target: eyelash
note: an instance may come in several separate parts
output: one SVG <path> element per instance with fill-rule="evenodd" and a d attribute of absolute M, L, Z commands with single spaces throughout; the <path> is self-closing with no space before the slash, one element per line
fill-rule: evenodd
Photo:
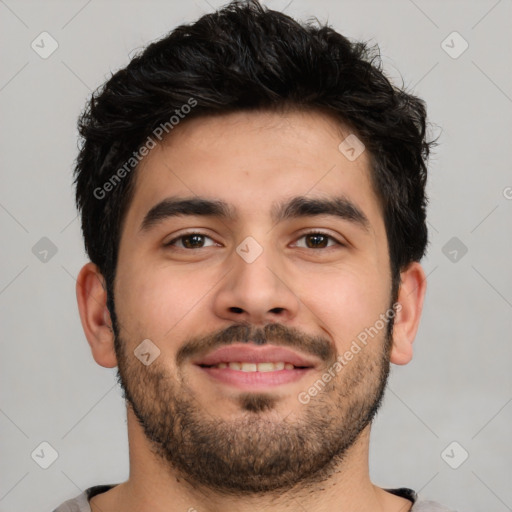
<path fill-rule="evenodd" d="M 208 238 L 212 240 L 214 239 L 205 233 L 200 232 L 196 231 L 192 231 L 181 235 L 164 244 L 164 247 L 172 247 L 176 241 L 177 241 L 190 236 L 197 235 Z M 343 247 L 345 244 L 341 242 L 331 235 L 325 232 L 317 230 L 313 230 L 308 232 L 302 233 L 297 240 L 309 235 L 321 235 L 328 238 L 335 242 L 336 245 Z M 197 249 L 181 248 L 177 248 L 185 251 L 195 251 L 208 248 L 206 247 L 195 248 Z M 335 246 L 329 246 L 331 247 L 319 248 L 320 249 L 308 248 L 305 249 L 316 250 L 322 249 L 324 250 L 331 249 Z"/>

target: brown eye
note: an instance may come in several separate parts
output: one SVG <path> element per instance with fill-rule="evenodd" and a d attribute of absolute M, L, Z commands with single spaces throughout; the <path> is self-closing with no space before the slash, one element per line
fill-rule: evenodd
<path fill-rule="evenodd" d="M 328 237 L 322 234 L 309 234 L 305 236 L 306 240 L 310 242 L 311 243 L 307 244 L 309 248 L 323 248 L 327 247 L 328 241 Z"/>
<path fill-rule="evenodd" d="M 334 245 L 344 245 L 339 242 L 333 237 L 327 234 L 320 232 L 310 232 L 302 235 L 298 240 L 304 239 L 306 240 L 305 247 L 302 248 L 313 249 L 325 249 L 333 246 Z M 335 243 L 328 245 L 330 240 Z"/>
<path fill-rule="evenodd" d="M 174 246 L 183 249 L 199 249 L 204 248 L 209 246 L 205 245 L 205 239 L 213 240 L 208 236 L 204 234 L 200 233 L 187 233 L 189 234 L 182 235 L 176 238 L 165 244 L 166 247 L 170 246 Z"/>

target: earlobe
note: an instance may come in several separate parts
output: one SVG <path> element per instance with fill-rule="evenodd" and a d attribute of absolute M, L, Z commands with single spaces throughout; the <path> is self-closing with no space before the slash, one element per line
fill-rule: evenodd
<path fill-rule="evenodd" d="M 76 293 L 78 305 L 82 326 L 92 352 L 93 357 L 98 364 L 104 367 L 111 368 L 117 365 L 114 346 L 114 336 L 109 312 L 107 306 L 107 294 L 104 279 L 97 266 L 90 262 L 83 266 L 77 278 L 76 289 Z"/>
<path fill-rule="evenodd" d="M 400 305 L 399 310 L 395 316 L 393 328 L 393 342 L 390 357 L 390 361 L 395 364 L 400 365 L 407 364 L 412 359 L 413 353 L 412 345 L 419 326 L 423 305 L 424 298 L 426 291 L 426 276 L 421 265 L 417 262 L 412 262 L 401 274 L 401 282 L 397 301 Z"/>

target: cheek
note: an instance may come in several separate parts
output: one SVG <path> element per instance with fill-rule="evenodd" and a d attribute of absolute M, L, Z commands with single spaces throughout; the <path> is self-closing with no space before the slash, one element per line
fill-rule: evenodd
<path fill-rule="evenodd" d="M 155 264 L 143 268 L 134 268 L 119 275 L 119 279 L 116 288 L 116 310 L 120 320 L 125 326 L 129 334 L 146 337 L 157 341 L 176 336 L 182 324 L 186 323 L 188 315 L 193 315 L 195 310 L 201 307 L 211 287 L 219 279 L 207 274 L 202 274 L 200 279 L 195 278 L 190 269 L 184 266 L 181 270 L 172 269 L 168 266 Z"/>
<path fill-rule="evenodd" d="M 362 332 L 373 325 L 387 309 L 389 292 L 387 280 L 355 269 L 345 269 L 303 278 L 302 290 L 299 294 L 307 308 L 313 312 L 317 322 L 321 322 L 334 340 L 339 352 L 345 350 L 356 337 Z"/>

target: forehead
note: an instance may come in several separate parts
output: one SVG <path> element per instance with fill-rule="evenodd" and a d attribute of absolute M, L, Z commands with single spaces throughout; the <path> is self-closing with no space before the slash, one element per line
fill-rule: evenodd
<path fill-rule="evenodd" d="M 139 165 L 136 173 L 135 191 L 127 216 L 125 225 L 134 227 L 136 223 L 141 223 L 151 207 L 170 197 L 220 199 L 229 206 L 231 217 L 239 221 L 245 217 L 266 216 L 275 221 L 277 208 L 284 198 L 298 197 L 323 198 L 347 198 L 370 218 L 378 219 L 381 215 L 378 199 L 373 190 L 370 175 L 370 158 L 366 151 L 355 159 L 347 159 L 347 154 L 340 150 L 340 144 L 348 137 L 351 142 L 354 136 L 351 131 L 329 116 L 318 112 L 295 111 L 284 113 L 256 111 L 207 116 L 186 120 L 176 127 L 162 144 L 157 145 Z"/>

